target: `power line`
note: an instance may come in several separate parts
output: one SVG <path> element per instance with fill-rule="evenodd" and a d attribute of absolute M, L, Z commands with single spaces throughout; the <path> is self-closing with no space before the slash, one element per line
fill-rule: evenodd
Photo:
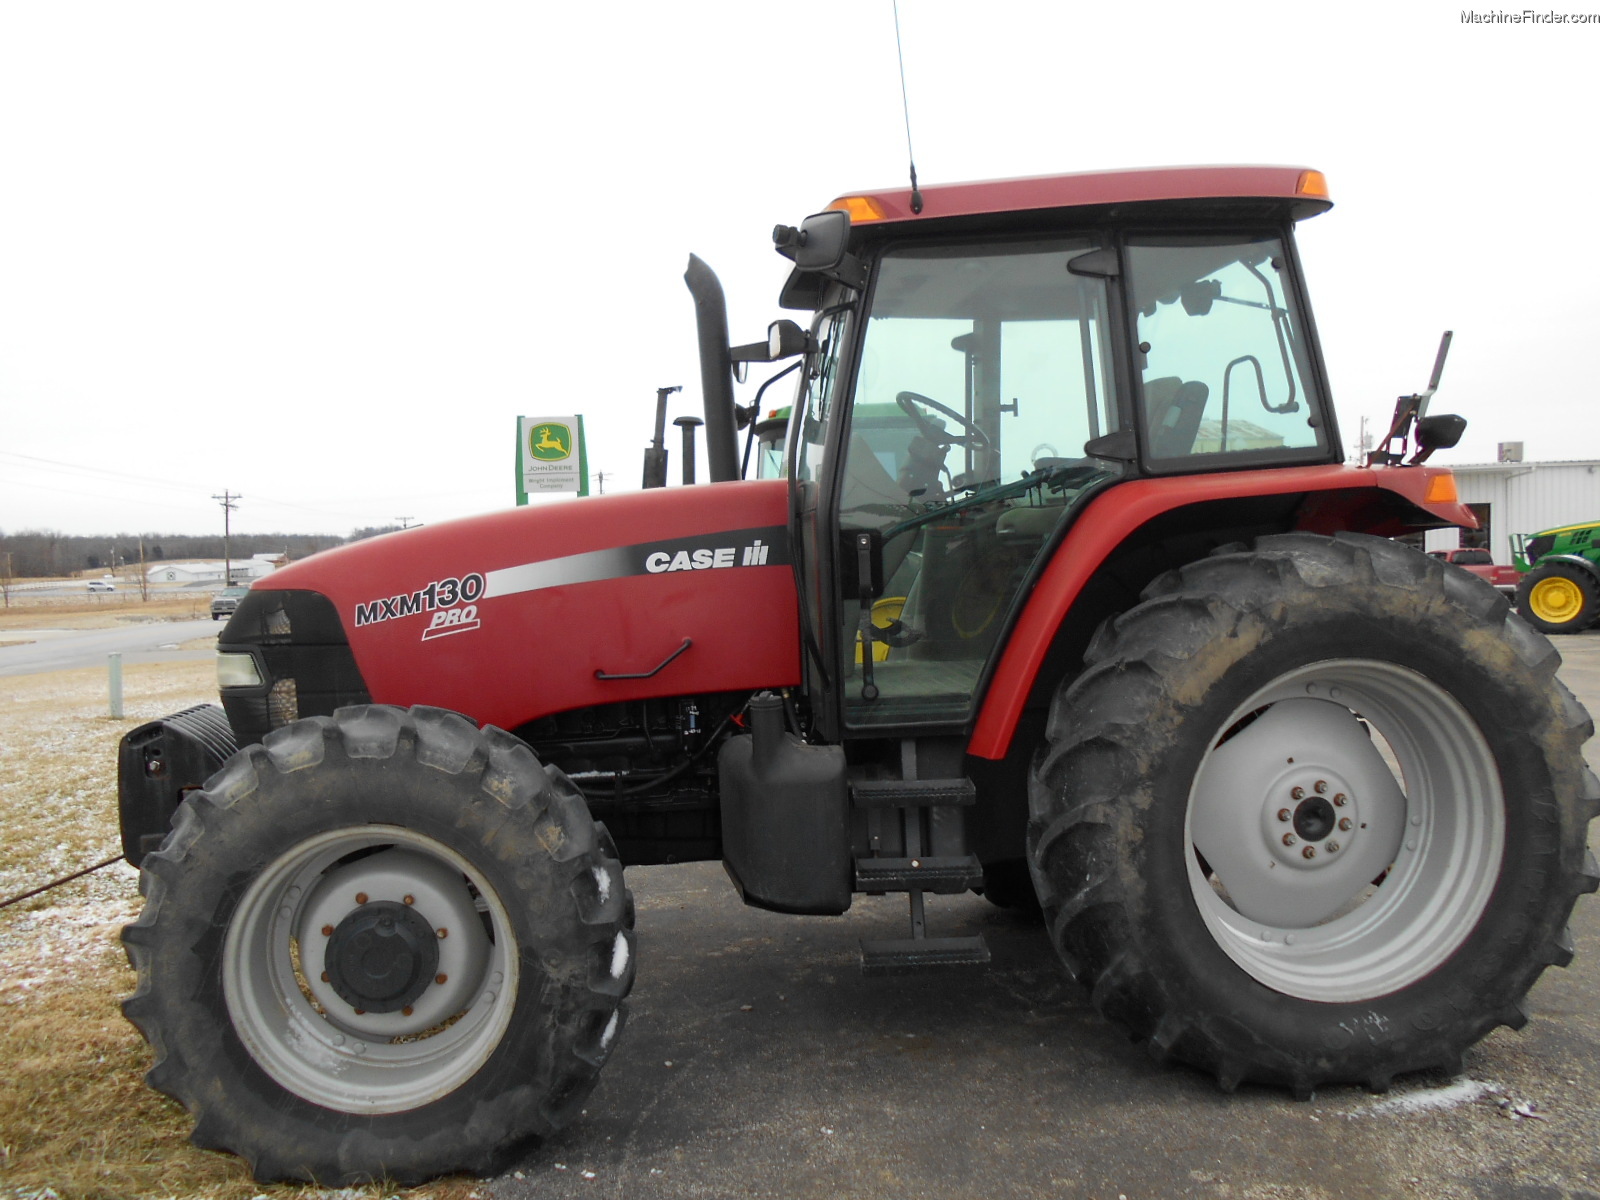
<path fill-rule="evenodd" d="M 95 467 L 65 462 L 9 451 L 0 450 L 0 457 L 15 459 L 31 464 L 41 464 L 33 469 L 53 469 L 58 473 L 63 472 L 102 477 L 125 484 L 132 483 L 140 486 L 187 492 L 192 490 L 192 485 L 179 484 L 167 479 L 158 479 Z"/>

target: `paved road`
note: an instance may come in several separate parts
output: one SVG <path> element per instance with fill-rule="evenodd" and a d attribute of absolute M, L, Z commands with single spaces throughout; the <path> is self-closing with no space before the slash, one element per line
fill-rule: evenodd
<path fill-rule="evenodd" d="M 1195 1071 L 1157 1066 L 1093 1011 L 1085 995 L 1065 979 L 1041 928 L 970 896 L 930 902 L 930 923 L 952 934 L 983 933 L 995 958 L 987 971 L 868 979 L 857 968 L 856 938 L 903 935 L 905 900 L 860 898 L 849 915 L 831 919 L 789 917 L 743 908 L 717 864 L 630 870 L 638 907 L 640 968 L 630 1022 L 582 1119 L 481 1192 L 505 1200 L 599 1196 L 636 1198 L 1094 1197 L 1108 1200 L 1187 1196 L 1232 1200 L 1319 1200 L 1340 1196 L 1480 1200 L 1600 1200 L 1600 899 L 1581 902 L 1572 926 L 1579 954 L 1570 970 L 1550 970 L 1530 995 L 1531 1023 L 1520 1034 L 1501 1029 L 1468 1054 L 1466 1079 L 1408 1078 L 1383 1098 L 1355 1088 L 1328 1088 L 1306 1104 L 1257 1087 L 1226 1096 Z M 1569 684 L 1600 714 L 1600 633 L 1561 639 Z"/>
<path fill-rule="evenodd" d="M 0 676 L 22 675 L 105 665 L 110 652 L 121 652 L 124 664 L 209 658 L 214 652 L 210 647 L 194 650 L 177 650 L 178 645 L 218 633 L 223 624 L 209 620 L 198 620 L 133 624 L 110 629 L 82 630 L 0 630 L 0 642 L 33 638 L 28 644 L 0 646 Z"/>

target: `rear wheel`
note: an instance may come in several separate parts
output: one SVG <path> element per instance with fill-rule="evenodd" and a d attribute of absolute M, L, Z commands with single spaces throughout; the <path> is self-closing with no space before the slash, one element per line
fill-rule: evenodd
<path fill-rule="evenodd" d="M 148 1082 L 183 1102 L 196 1118 L 195 1143 L 244 1155 L 259 1178 L 343 1184 L 379 1179 L 408 1182 L 451 1171 L 491 1171 L 575 1114 L 615 1041 L 633 974 L 632 909 L 613 850 L 564 776 L 541 767 L 520 740 L 439 710 L 366 707 L 295 723 L 240 753 L 179 809 L 172 836 L 143 863 L 147 908 L 123 936 L 140 983 L 123 1008 L 157 1052 Z"/>
<path fill-rule="evenodd" d="M 1289 535 L 1264 539 L 1255 552 L 1215 556 L 1155 581 L 1142 604 L 1104 628 L 1089 650 L 1090 668 L 1057 699 L 1032 786 L 1029 840 L 1035 877 L 1055 944 L 1098 1008 L 1153 1050 L 1210 1070 L 1227 1089 L 1247 1080 L 1286 1086 L 1304 1096 L 1323 1083 L 1358 1082 L 1378 1089 L 1403 1070 L 1458 1067 L 1462 1051 L 1500 1024 L 1521 1025 L 1520 1000 L 1545 966 L 1571 958 L 1565 922 L 1576 897 L 1597 883 L 1585 836 L 1600 793 L 1580 754 L 1593 726 L 1554 674 L 1560 658 L 1486 587 L 1382 538 Z"/>
<path fill-rule="evenodd" d="M 1591 574 L 1579 567 L 1563 563 L 1552 563 L 1537 568 L 1524 577 L 1516 590 L 1516 606 L 1521 615 L 1535 628 L 1547 634 L 1576 633 L 1592 625 L 1600 615 L 1600 588 Z"/>

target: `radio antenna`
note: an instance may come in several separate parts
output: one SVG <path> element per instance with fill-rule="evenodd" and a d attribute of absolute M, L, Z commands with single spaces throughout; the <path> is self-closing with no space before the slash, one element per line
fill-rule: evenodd
<path fill-rule="evenodd" d="M 894 0 L 893 7 L 903 107 L 907 138 L 911 188 L 911 209 L 914 214 L 920 214 L 924 207 L 923 198 L 918 186 L 909 118 L 909 107 L 906 90 L 903 53 L 898 15 L 898 0 Z"/>

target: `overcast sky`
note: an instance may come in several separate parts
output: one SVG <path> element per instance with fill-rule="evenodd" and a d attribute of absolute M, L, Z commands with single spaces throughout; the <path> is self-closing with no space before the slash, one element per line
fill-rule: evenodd
<path fill-rule="evenodd" d="M 0 531 L 197 532 L 220 530 L 223 490 L 241 494 L 235 530 L 337 532 L 403 518 L 431 522 L 512 504 L 515 417 L 582 412 L 607 490 L 637 487 L 657 386 L 684 384 L 676 414 L 700 412 L 692 307 L 680 276 L 692 250 L 722 275 L 735 342 L 761 338 L 785 273 L 768 235 L 852 189 L 902 184 L 907 160 L 890 0 L 642 4 L 53 3 L 0 5 Z M 1600 458 L 1591 326 L 1596 310 L 1594 95 L 1600 24 L 1464 24 L 1460 4 L 1096 4 L 902 0 L 900 12 L 917 168 L 924 184 L 1126 166 L 1213 162 L 1302 163 L 1327 173 L 1336 207 L 1300 227 L 1301 246 L 1347 447 L 1365 415 L 1384 424 L 1398 394 L 1423 387 L 1442 329 L 1457 333 L 1434 412 L 1460 411 L 1470 423 L 1454 462 L 1492 461 L 1499 441 L 1524 440 L 1529 459 Z"/>

